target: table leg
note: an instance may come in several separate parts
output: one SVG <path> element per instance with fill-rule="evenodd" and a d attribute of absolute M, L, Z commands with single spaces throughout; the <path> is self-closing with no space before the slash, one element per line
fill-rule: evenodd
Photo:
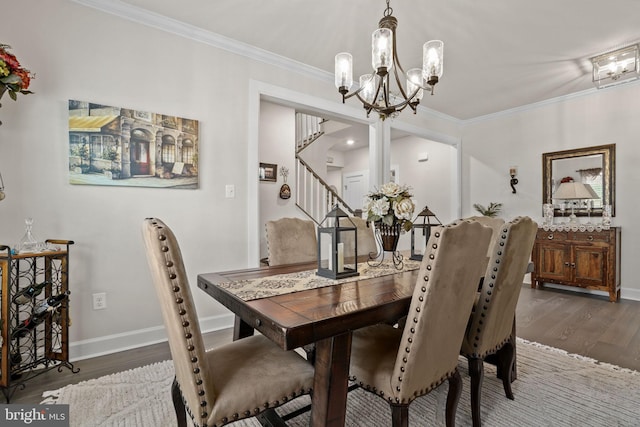
<path fill-rule="evenodd" d="M 234 324 L 233 339 L 234 341 L 243 338 L 254 335 L 254 328 L 245 322 L 237 315 L 235 317 Z"/>
<path fill-rule="evenodd" d="M 346 403 L 347 395 L 349 366 L 352 335 L 350 331 L 340 335 L 317 342 L 316 347 L 315 372 L 312 398 L 311 421 L 310 426 L 315 427 L 343 427 L 345 423 Z"/>

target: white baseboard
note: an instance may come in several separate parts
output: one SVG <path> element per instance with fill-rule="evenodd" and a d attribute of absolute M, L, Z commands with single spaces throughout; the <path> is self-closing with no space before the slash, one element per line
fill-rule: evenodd
<path fill-rule="evenodd" d="M 74 342 L 69 343 L 69 361 L 76 361 L 105 355 L 167 341 L 167 337 L 163 326 L 156 327 L 137 330 Z M 233 327 L 234 321 L 234 314 L 223 315 L 200 319 L 200 328 L 203 333 L 225 329 Z"/>

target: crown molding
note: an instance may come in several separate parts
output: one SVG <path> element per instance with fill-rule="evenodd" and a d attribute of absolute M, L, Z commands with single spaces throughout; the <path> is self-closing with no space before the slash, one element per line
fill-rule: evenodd
<path fill-rule="evenodd" d="M 462 120 L 460 122 L 463 127 L 469 125 L 485 122 L 533 110 L 555 104 L 558 104 L 578 98 L 594 95 L 609 90 L 615 90 L 633 85 L 640 84 L 640 80 L 635 80 L 622 83 L 621 84 L 600 89 L 592 88 L 569 94 L 556 97 L 533 103 L 520 106 L 490 114 L 475 117 L 470 119 Z"/>
<path fill-rule="evenodd" d="M 248 58 L 316 79 L 334 84 L 334 77 L 332 73 L 245 43 L 203 29 L 151 11 L 128 4 L 118 0 L 71 0 L 72 2 L 123 18 L 133 22 L 167 32 Z M 462 120 L 423 106 L 417 107 L 426 114 L 438 119 L 452 122 L 458 126 L 462 124 Z"/>
<path fill-rule="evenodd" d="M 127 20 L 186 38 L 224 50 L 245 57 L 315 78 L 333 83 L 334 77 L 331 73 L 271 52 L 203 29 L 145 9 L 130 5 L 119 0 L 70 0 L 75 3 L 117 16 Z"/>

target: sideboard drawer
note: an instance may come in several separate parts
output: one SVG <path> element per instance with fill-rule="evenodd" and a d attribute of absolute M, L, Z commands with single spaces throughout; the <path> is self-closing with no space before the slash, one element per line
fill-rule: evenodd
<path fill-rule="evenodd" d="M 563 241 L 567 240 L 567 232 L 550 231 L 546 231 L 539 229 L 536 236 L 536 240 L 553 241 Z"/>
<path fill-rule="evenodd" d="M 593 241 L 602 242 L 609 242 L 611 238 L 611 234 L 607 231 L 598 232 L 597 230 L 593 232 L 573 232 L 572 239 L 578 241 L 585 241 L 589 242 Z"/>

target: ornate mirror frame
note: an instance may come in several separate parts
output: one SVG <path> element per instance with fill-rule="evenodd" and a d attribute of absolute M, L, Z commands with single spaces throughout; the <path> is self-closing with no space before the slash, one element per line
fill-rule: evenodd
<path fill-rule="evenodd" d="M 546 153 L 542 153 L 543 173 L 543 182 L 542 203 L 553 203 L 552 196 L 555 189 L 562 177 L 558 176 L 553 176 L 554 164 L 555 161 L 567 159 L 576 159 L 578 162 L 581 157 L 585 157 L 602 155 L 602 192 L 603 196 L 602 205 L 611 205 L 611 215 L 615 217 L 615 144 L 604 145 Z M 575 210 L 575 216 L 602 216 L 602 208 L 595 208 L 589 213 L 586 208 L 580 208 Z M 562 211 L 556 204 L 554 207 L 554 216 L 562 216 Z"/>

